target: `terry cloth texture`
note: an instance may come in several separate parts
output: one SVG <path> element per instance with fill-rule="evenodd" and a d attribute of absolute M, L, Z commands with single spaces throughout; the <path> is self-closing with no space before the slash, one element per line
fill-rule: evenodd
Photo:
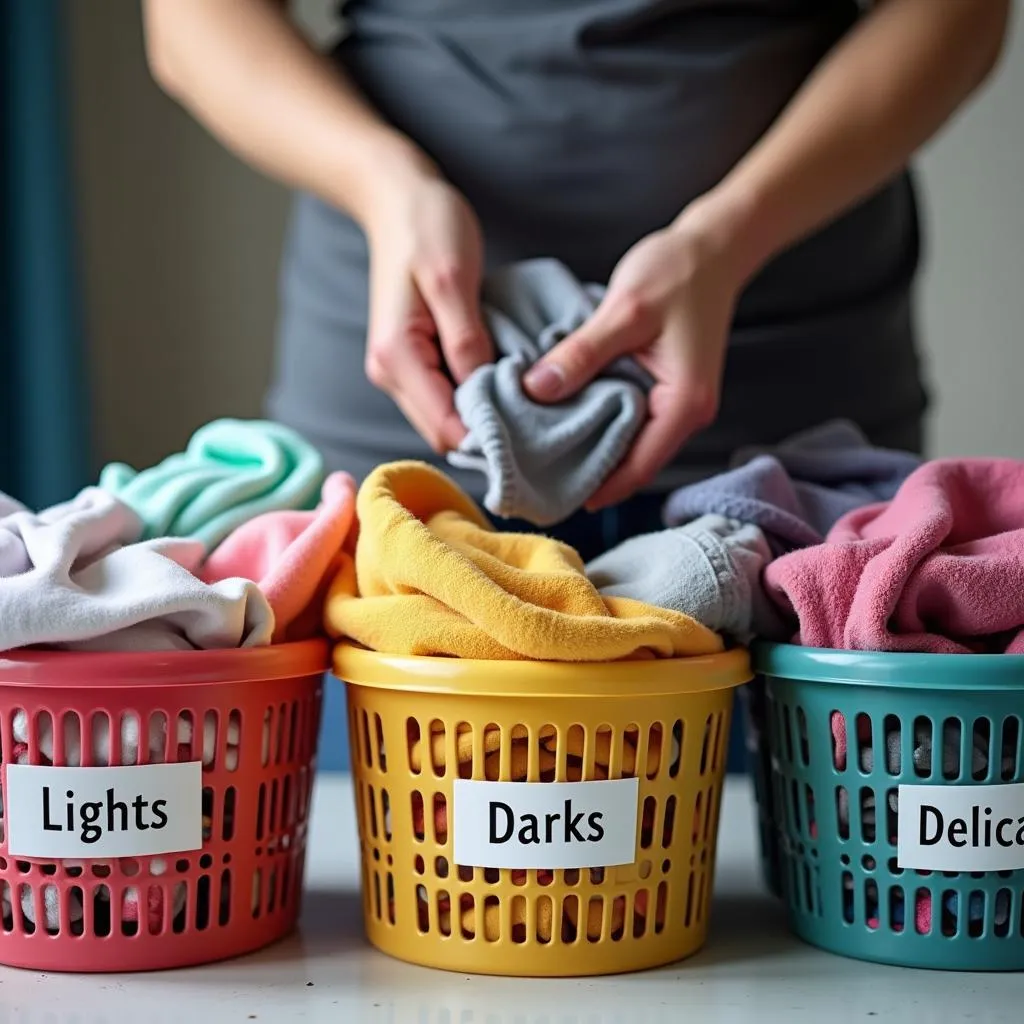
<path fill-rule="evenodd" d="M 921 464 L 918 456 L 905 452 L 872 447 L 857 427 L 844 421 L 834 421 L 797 435 L 773 449 L 748 449 L 737 452 L 731 471 L 680 489 L 669 497 L 665 511 L 666 525 L 674 526 L 710 512 L 759 526 L 767 536 L 775 554 L 823 542 L 826 533 L 841 516 L 861 506 L 891 499 L 905 479 Z"/>
<path fill-rule="evenodd" d="M 455 391 L 456 407 L 469 433 L 458 449 L 447 456 L 454 467 L 482 472 L 488 480 L 483 505 L 496 516 L 524 519 L 540 527 L 560 522 L 582 507 L 626 454 L 646 415 L 645 392 L 652 382 L 635 361 L 620 359 L 573 397 L 553 405 L 534 402 L 523 389 L 522 378 L 531 365 L 589 318 L 605 289 L 581 284 L 566 267 L 554 260 L 535 260 L 512 266 L 486 279 L 483 292 L 484 312 L 499 355 L 497 362 L 480 367 Z"/>
<path fill-rule="evenodd" d="M 223 419 L 204 426 L 195 433 L 184 452 L 173 454 L 157 465 L 139 472 L 124 464 L 112 463 L 103 469 L 99 485 L 135 510 L 144 524 L 144 539 L 172 536 L 199 540 L 210 552 L 233 530 L 262 512 L 287 509 L 311 509 L 316 503 L 324 473 L 321 455 L 293 430 L 277 423 Z"/>
<path fill-rule="evenodd" d="M 231 576 L 255 581 L 273 609 L 275 621 L 273 643 L 307 639 L 322 633 L 322 608 L 327 586 L 337 570 L 338 557 L 354 524 L 356 483 L 347 473 L 330 474 L 323 484 L 321 504 L 314 511 L 280 511 L 266 513 L 244 524 L 227 537 L 204 563 L 200 576 L 206 583 L 216 583 Z"/>
<path fill-rule="evenodd" d="M 792 552 L 772 562 L 764 572 L 767 590 L 797 628 L 796 642 L 809 646 L 864 650 L 942 653 L 1024 653 L 1024 461 L 1007 459 L 949 459 L 926 463 L 909 477 L 891 501 L 852 511 L 835 525 L 824 544 Z"/>
<path fill-rule="evenodd" d="M 394 654 L 445 655 L 467 658 L 572 661 L 605 661 L 625 658 L 717 653 L 723 649 L 721 638 L 686 615 L 623 598 L 602 597 L 587 577 L 576 551 L 541 535 L 497 533 L 474 502 L 441 472 L 423 463 L 403 462 L 380 466 L 361 486 L 356 503 L 360 527 L 354 561 L 347 557 L 328 595 L 325 623 L 331 635 L 348 637 L 372 649 Z"/>

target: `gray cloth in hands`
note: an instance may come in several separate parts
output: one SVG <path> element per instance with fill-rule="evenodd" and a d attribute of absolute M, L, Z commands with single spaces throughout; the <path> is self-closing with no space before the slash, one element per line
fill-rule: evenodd
<path fill-rule="evenodd" d="M 451 466 L 481 472 L 488 478 L 484 506 L 495 516 L 524 519 L 540 527 L 560 522 L 583 506 L 626 455 L 646 416 L 645 394 L 652 380 L 633 360 L 621 359 L 604 369 L 603 374 L 570 399 L 551 405 L 536 404 L 523 390 L 522 377 L 532 364 L 587 320 L 603 297 L 603 287 L 581 284 L 561 262 L 544 259 L 514 264 L 488 277 L 483 286 L 484 313 L 500 358 L 495 363 L 479 367 L 455 392 L 455 405 L 468 433 L 458 450 L 447 455 Z"/>

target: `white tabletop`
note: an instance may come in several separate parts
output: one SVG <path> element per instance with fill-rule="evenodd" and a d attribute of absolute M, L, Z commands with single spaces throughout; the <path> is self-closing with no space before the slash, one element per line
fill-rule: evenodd
<path fill-rule="evenodd" d="M 758 871 L 750 790 L 744 779 L 730 780 L 725 796 L 711 937 L 705 950 L 688 961 L 657 971 L 607 978 L 549 981 L 473 977 L 407 966 L 372 950 L 362 938 L 353 802 L 347 776 L 324 776 L 317 790 L 305 909 L 300 932 L 272 948 L 245 958 L 204 968 L 145 975 L 97 976 L 47 975 L 0 969 L 0 1024 L 104 1024 L 108 1022 L 222 1024 L 239 1021 L 383 1024 L 618 1024 L 768 1022 L 824 1022 L 904 1020 L 911 1024 L 946 1021 L 1019 1022 L 1024 1018 L 1024 975 L 959 974 L 902 970 L 841 959 L 806 947 L 787 934 L 778 904 L 763 892 Z"/>

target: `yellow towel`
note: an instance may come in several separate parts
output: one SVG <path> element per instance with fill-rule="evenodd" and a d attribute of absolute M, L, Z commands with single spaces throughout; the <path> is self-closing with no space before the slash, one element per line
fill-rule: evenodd
<path fill-rule="evenodd" d="M 362 483 L 357 500 L 359 531 L 354 563 L 346 557 L 327 598 L 325 618 L 328 631 L 384 653 L 504 660 L 605 661 L 636 657 L 718 654 L 723 648 L 721 638 L 688 616 L 623 598 L 603 598 L 586 578 L 581 559 L 573 549 L 544 536 L 496 532 L 475 503 L 442 472 L 419 462 L 398 462 L 380 466 Z"/>

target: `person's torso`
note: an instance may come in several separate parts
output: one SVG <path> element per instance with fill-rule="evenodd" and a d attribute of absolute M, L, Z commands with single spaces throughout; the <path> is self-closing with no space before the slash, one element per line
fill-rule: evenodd
<path fill-rule="evenodd" d="M 640 237 L 669 223 L 689 201 L 717 184 L 763 134 L 816 65 L 859 16 L 856 0 L 353 0 L 343 8 L 350 31 L 337 56 L 377 108 L 427 150 L 472 203 L 482 221 L 491 264 L 538 256 L 556 256 L 587 280 L 604 281 L 623 252 Z M 884 195 L 859 221 L 856 241 L 863 255 L 857 289 L 872 272 L 883 281 L 902 256 L 893 242 L 908 231 L 905 206 Z M 807 289 L 792 284 L 806 278 L 807 268 L 795 265 L 790 274 L 775 278 L 750 311 L 755 318 L 789 314 L 806 300 Z M 842 298 L 846 275 L 821 274 L 816 282 L 816 304 Z M 814 253 L 808 267 L 820 266 L 821 252 Z"/>
<path fill-rule="evenodd" d="M 349 29 L 335 56 L 378 111 L 428 151 L 481 217 L 489 265 L 542 256 L 558 258 L 583 280 L 603 283 L 622 254 L 644 235 L 669 223 L 687 203 L 716 184 L 761 137 L 815 67 L 859 17 L 857 0 L 352 0 L 342 8 Z M 721 422 L 707 434 L 708 463 L 734 442 L 769 442 L 800 420 L 791 394 L 810 372 L 808 354 L 825 357 L 815 374 L 838 368 L 849 398 L 832 403 L 860 421 L 855 406 L 902 409 L 922 404 L 906 299 L 918 258 L 916 208 L 905 174 L 807 241 L 774 260 L 748 287 L 736 315 Z M 355 438 L 377 430 L 372 457 L 427 454 L 392 404 L 369 388 L 362 371 L 367 277 L 365 240 L 349 219 L 308 197 L 299 202 L 284 267 L 282 348 L 273 409 L 330 442 L 354 450 Z M 342 390 L 328 410 L 326 377 Z M 317 313 L 299 324 L 302 306 Z M 855 371 L 873 361 L 869 378 Z"/>

